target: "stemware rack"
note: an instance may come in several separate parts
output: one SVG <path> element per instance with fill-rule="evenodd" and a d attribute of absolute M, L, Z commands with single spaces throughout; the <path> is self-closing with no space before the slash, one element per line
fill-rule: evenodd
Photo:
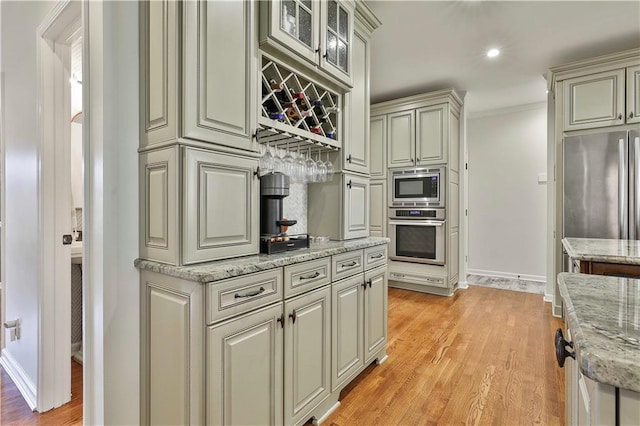
<path fill-rule="evenodd" d="M 259 127 L 256 135 L 258 142 L 280 147 L 289 143 L 295 146 L 306 147 L 310 145 L 322 150 L 335 150 L 340 148 L 340 142 L 341 96 L 263 55 L 262 60 L 261 85 L 261 112 L 258 121 Z"/>

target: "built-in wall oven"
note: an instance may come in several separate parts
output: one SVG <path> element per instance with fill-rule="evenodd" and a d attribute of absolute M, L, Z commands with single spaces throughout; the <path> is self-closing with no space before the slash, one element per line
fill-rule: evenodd
<path fill-rule="evenodd" d="M 395 169 L 390 172 L 390 191 L 391 207 L 397 207 L 409 206 L 418 207 L 445 207 L 445 166 L 437 166 L 434 167 Z"/>
<path fill-rule="evenodd" d="M 393 260 L 439 265 L 445 265 L 445 243 L 446 239 L 445 232 L 445 208 L 389 208 L 389 223 L 390 251 L 389 258 Z"/>

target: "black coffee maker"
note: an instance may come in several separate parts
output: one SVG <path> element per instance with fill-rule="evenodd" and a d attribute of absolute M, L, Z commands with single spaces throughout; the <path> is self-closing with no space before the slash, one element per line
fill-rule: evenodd
<path fill-rule="evenodd" d="M 296 224 L 298 220 L 291 220 L 283 217 L 283 199 L 289 195 L 289 177 L 279 172 L 274 172 L 262 176 L 260 179 L 260 228 L 261 240 L 260 238 L 261 253 L 266 253 L 270 254 L 299 248 L 308 247 L 308 235 L 303 235 L 289 236 L 286 232 L 288 227 Z"/>

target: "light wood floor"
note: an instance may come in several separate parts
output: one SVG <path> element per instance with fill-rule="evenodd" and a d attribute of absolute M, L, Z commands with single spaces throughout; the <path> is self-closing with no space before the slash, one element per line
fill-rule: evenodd
<path fill-rule="evenodd" d="M 448 298 L 395 289 L 389 289 L 388 360 L 380 366 L 371 366 L 342 392 L 341 406 L 324 422 L 332 426 L 363 425 L 419 425 L 468 424 L 524 425 L 529 424 L 555 425 L 564 423 L 564 372 L 556 365 L 552 334 L 562 321 L 551 316 L 549 304 L 545 303 L 540 295 L 473 286 Z"/>
<path fill-rule="evenodd" d="M 42 414 L 32 412 L 29 408 L 16 387 L 4 370 L 0 367 L 0 425 L 54 425 L 58 426 L 67 425 L 82 425 L 82 367 L 75 362 L 71 362 L 71 366 L 72 384 L 71 385 L 72 397 L 70 402 L 58 408 Z"/>

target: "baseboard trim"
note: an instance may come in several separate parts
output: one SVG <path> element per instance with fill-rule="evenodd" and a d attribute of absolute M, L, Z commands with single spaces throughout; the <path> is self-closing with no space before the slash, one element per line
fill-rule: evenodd
<path fill-rule="evenodd" d="M 467 281 L 458 281 L 458 288 L 461 289 L 468 289 L 469 287 L 469 285 Z"/>
<path fill-rule="evenodd" d="M 17 362 L 10 352 L 3 348 L 0 358 L 0 363 L 16 386 L 27 404 L 32 411 L 35 411 L 37 406 L 37 400 L 36 387 L 26 374 L 22 367 Z"/>
<path fill-rule="evenodd" d="M 547 282 L 547 277 L 545 276 L 531 275 L 506 272 L 469 269 L 468 268 L 467 275 L 476 275 L 483 276 L 504 278 L 511 279 L 517 279 L 529 281 L 540 282 Z"/>

